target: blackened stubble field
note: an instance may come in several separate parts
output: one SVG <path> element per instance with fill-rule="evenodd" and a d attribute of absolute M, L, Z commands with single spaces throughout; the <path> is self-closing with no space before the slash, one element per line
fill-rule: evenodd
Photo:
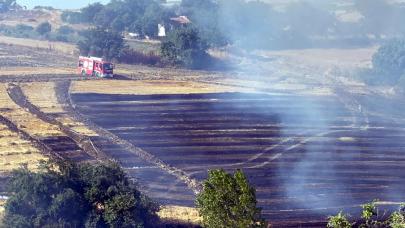
<path fill-rule="evenodd" d="M 169 164 L 183 170 L 189 175 L 199 180 L 206 178 L 208 169 L 223 168 L 230 171 L 241 168 L 246 172 L 252 184 L 256 187 L 259 203 L 266 218 L 276 226 L 321 225 L 327 217 L 343 209 L 353 215 L 358 214 L 360 204 L 376 199 L 391 202 L 398 202 L 404 199 L 400 192 L 404 192 L 405 175 L 401 171 L 405 166 L 404 142 L 400 141 L 405 134 L 402 126 L 380 118 L 369 118 L 365 121 L 348 110 L 334 96 L 308 97 L 284 94 L 213 93 L 209 94 L 167 95 L 127 95 L 73 94 L 72 98 L 78 110 L 96 124 L 154 155 Z M 139 172 L 134 168 L 133 176 L 143 175 L 139 182 L 151 196 L 166 204 L 193 205 L 193 197 L 184 185 L 169 178 L 152 177 L 160 174 L 156 172 Z M 122 162 L 125 167 L 138 167 L 143 164 L 131 164 L 135 155 L 123 155 L 107 149 L 108 153 Z M 156 181 L 160 182 L 161 187 L 156 188 Z"/>

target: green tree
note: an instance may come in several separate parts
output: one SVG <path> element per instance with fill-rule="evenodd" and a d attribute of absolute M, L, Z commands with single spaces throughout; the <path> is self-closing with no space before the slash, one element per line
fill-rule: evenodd
<path fill-rule="evenodd" d="M 37 31 L 40 35 L 44 35 L 49 33 L 50 31 L 51 33 L 52 28 L 51 24 L 48 22 L 44 22 L 40 24 L 39 24 L 36 29 L 36 33 Z"/>
<path fill-rule="evenodd" d="M 203 191 L 197 196 L 196 203 L 199 212 L 203 219 L 203 222 L 206 227 L 230 227 L 234 228 L 259 227 L 266 227 L 266 223 L 261 217 L 261 209 L 256 207 L 257 202 L 256 200 L 255 189 L 251 187 L 244 173 L 240 170 L 236 171 L 233 176 L 227 173 L 223 170 L 211 170 L 208 174 L 208 178 L 203 185 Z"/>
<path fill-rule="evenodd" d="M 104 9 L 104 5 L 98 2 L 91 4 L 81 9 L 82 17 L 83 22 L 93 23 L 96 15 L 102 10 Z"/>
<path fill-rule="evenodd" d="M 107 30 L 100 28 L 94 28 L 96 29 L 91 29 L 84 33 L 84 40 L 78 43 L 78 47 L 82 55 L 91 55 L 96 56 L 103 57 L 110 60 L 117 58 L 121 53 L 121 52 L 125 47 L 125 43 L 121 34 L 117 32 Z"/>
<path fill-rule="evenodd" d="M 8 189 L 12 194 L 5 207 L 4 227 L 145 227 L 152 226 L 157 218 L 156 213 L 158 206 L 137 190 L 135 184 L 130 182 L 118 164 L 114 163 L 104 164 L 75 164 L 58 161 L 41 164 L 40 172 L 34 173 L 25 168 L 14 171 Z"/>
<path fill-rule="evenodd" d="M 209 65 L 211 60 L 206 52 L 207 47 L 206 43 L 202 41 L 197 30 L 191 26 L 183 26 L 171 32 L 166 39 L 161 45 L 161 53 L 163 60 L 171 64 L 176 65 L 181 65 L 190 68 L 201 68 L 205 67 Z"/>

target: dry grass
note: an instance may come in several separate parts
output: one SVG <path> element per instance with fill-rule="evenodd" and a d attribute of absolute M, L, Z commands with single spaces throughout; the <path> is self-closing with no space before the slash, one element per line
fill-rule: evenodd
<path fill-rule="evenodd" d="M 33 146 L 31 142 L 23 139 L 16 133 L 10 130 L 4 125 L 0 123 L 0 173 L 13 171 L 11 170 L 18 168 L 23 164 L 27 164 L 28 168 L 35 171 L 40 160 L 46 160 L 47 158 L 41 154 L 39 150 Z"/>
<path fill-rule="evenodd" d="M 77 52 L 77 49 L 75 45 L 61 42 L 57 42 L 45 41 L 31 39 L 21 38 L 16 38 L 4 36 L 0 36 L 0 43 L 4 43 L 5 44 L 23 46 L 27 47 L 44 49 L 53 50 L 69 54 L 73 54 Z"/>
<path fill-rule="evenodd" d="M 0 172 L 9 172 L 14 169 L 18 168 L 23 164 L 27 164 L 29 169 L 35 170 L 40 160 L 46 160 L 45 156 L 41 154 L 39 150 L 33 146 L 31 142 L 23 139 L 15 132 L 9 130 L 7 126 L 3 124 L 0 124 Z M 21 126 L 29 126 L 30 129 L 23 129 L 32 134 L 43 136 L 51 134 L 52 135 L 60 133 L 53 127 L 49 126 L 30 114 L 20 108 L 14 103 L 11 100 L 6 92 L 4 83 L 0 87 L 0 114 L 14 121 Z"/>
<path fill-rule="evenodd" d="M 138 95 L 157 94 L 180 94 L 203 93 L 230 92 L 234 92 L 241 91 L 241 88 L 237 87 L 217 85 L 206 83 L 187 81 L 161 80 L 140 80 L 136 81 L 118 80 L 112 81 L 76 81 L 72 84 L 71 91 L 73 93 L 92 93 L 115 94 L 134 94 Z"/>
<path fill-rule="evenodd" d="M 76 69 L 67 67 L 7 67 L 0 70 L 0 76 L 5 75 L 15 75 L 20 76 L 38 74 L 77 74 Z"/>
<path fill-rule="evenodd" d="M 89 136 L 94 136 L 98 134 L 88 128 L 82 123 L 78 122 L 74 120 L 64 111 L 63 106 L 59 103 L 56 95 L 55 86 L 55 82 L 35 82 L 33 83 L 28 83 L 22 84 L 21 88 L 28 98 L 29 101 L 36 106 L 43 112 L 47 114 L 57 114 L 57 120 L 76 131 L 82 134 Z"/>
<path fill-rule="evenodd" d="M 7 93 L 6 86 L 5 84 L 0 84 L 0 114 L 4 116 L 10 120 L 15 124 L 21 129 L 25 131 L 32 136 L 37 137 L 63 136 L 66 136 L 60 130 L 57 126 L 44 122 L 34 115 L 23 109 L 13 102 Z"/>
<path fill-rule="evenodd" d="M 196 225 L 200 224 L 202 220 L 198 213 L 197 209 L 189 207 L 173 206 L 165 206 L 161 208 L 161 209 L 158 213 L 159 216 L 162 220 L 177 223 L 175 222 L 182 223 L 194 224 Z"/>

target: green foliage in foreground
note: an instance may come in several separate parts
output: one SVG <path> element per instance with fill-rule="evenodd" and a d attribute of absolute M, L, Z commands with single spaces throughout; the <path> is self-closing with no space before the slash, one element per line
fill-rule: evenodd
<path fill-rule="evenodd" d="M 259 227 L 266 227 L 266 223 L 261 217 L 261 209 L 256 207 L 257 202 L 256 200 L 255 189 L 251 187 L 246 177 L 243 172 L 239 170 L 235 172 L 233 176 L 227 173 L 223 170 L 213 170 L 209 172 L 208 178 L 204 183 L 203 190 L 197 197 L 196 204 L 203 221 L 205 227 L 229 227 L 236 228 Z"/>
<path fill-rule="evenodd" d="M 354 222 L 350 223 L 348 217 L 341 212 L 334 216 L 330 216 L 328 221 L 327 228 L 349 228 L 354 227 L 369 228 L 405 228 L 405 205 L 401 205 L 399 209 L 391 214 L 389 218 L 384 221 L 379 217 L 378 209 L 376 205 L 377 201 L 373 201 L 373 202 L 362 205 L 363 210 L 361 216 L 361 221 Z"/>
<path fill-rule="evenodd" d="M 338 215 L 334 216 L 330 216 L 329 219 L 327 226 L 329 228 L 351 228 L 352 226 L 352 225 L 348 220 L 346 216 L 341 212 L 339 212 Z"/>
<path fill-rule="evenodd" d="M 147 197 L 141 194 L 133 183 L 129 181 L 125 174 L 118 164 L 114 163 L 106 164 L 74 164 L 63 162 L 44 162 L 40 167 L 40 171 L 36 173 L 30 171 L 25 167 L 14 171 L 8 189 L 12 195 L 7 202 L 5 208 L 4 227 L 131 227 L 150 227 L 156 223 L 158 206 Z"/>

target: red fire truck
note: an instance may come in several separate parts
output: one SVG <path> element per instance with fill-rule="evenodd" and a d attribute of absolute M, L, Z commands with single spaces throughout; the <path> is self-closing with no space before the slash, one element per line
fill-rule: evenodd
<path fill-rule="evenodd" d="M 78 73 L 83 75 L 84 76 L 88 75 L 100 77 L 113 77 L 113 64 L 110 62 L 105 61 L 101 58 L 93 57 L 89 57 L 79 56 L 78 69 Z"/>

